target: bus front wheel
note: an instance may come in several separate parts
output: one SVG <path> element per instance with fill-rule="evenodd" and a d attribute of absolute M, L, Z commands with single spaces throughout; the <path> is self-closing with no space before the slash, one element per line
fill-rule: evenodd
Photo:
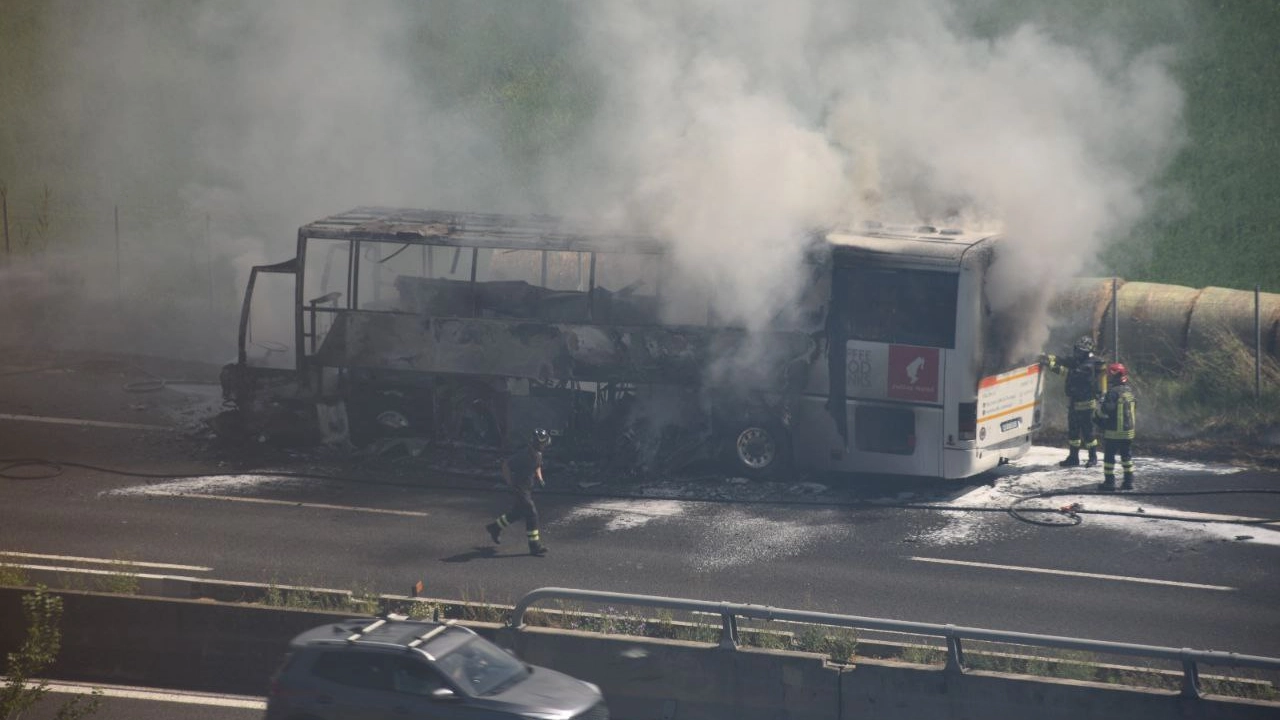
<path fill-rule="evenodd" d="M 784 430 L 776 422 L 751 421 L 738 424 L 728 436 L 725 450 L 726 470 L 735 474 L 755 478 L 771 476 L 781 471 L 789 463 L 789 440 Z"/>

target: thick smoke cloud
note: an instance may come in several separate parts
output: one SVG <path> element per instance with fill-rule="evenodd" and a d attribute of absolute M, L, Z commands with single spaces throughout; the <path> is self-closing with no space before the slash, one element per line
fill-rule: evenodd
<path fill-rule="evenodd" d="M 1020 243 L 996 270 L 1011 281 L 992 298 L 1000 306 L 1042 308 L 1047 288 L 1081 270 L 1144 213 L 1152 182 L 1179 147 L 1181 95 L 1169 72 L 1176 48 L 1129 45 L 1120 36 L 1070 40 L 1053 25 L 1013 22 L 1007 31 L 976 33 L 968 19 L 977 2 L 805 0 L 583 0 L 576 2 L 339 2 L 335 0 L 125 1 L 107 3 L 19 0 L 9 32 L 39 39 L 22 64 L 23 80 L 6 82 L 0 167 L 18 220 L 44 185 L 72 209 L 52 217 L 63 238 L 62 273 L 80 261 L 82 271 L 66 290 L 88 301 L 61 319 L 101 327 L 91 309 L 119 295 L 111 267 L 110 207 L 173 214 L 169 222 L 127 226 L 122 315 L 143 321 L 112 325 L 132 343 L 149 339 L 161 351 L 191 353 L 191 342 L 169 342 L 193 325 L 232 327 L 247 266 L 289 257 L 298 224 L 361 204 L 561 213 L 653 232 L 671 240 L 678 262 L 695 281 L 717 287 L 717 311 L 754 328 L 792 303 L 804 280 L 798 264 L 808 229 L 872 219 L 1003 229 Z M 138 300 L 166 295 L 174 332 L 157 332 L 157 312 Z M 550 100 L 513 106 L 505 94 L 514 86 Z M 193 282 L 209 286 L 208 299 L 187 297 Z M 212 349 L 226 351 L 225 332 Z"/>
<path fill-rule="evenodd" d="M 1030 304 L 1042 311 L 1049 289 L 1089 266 L 1097 252 L 1142 216 L 1151 183 L 1179 147 L 1181 94 L 1169 71 L 1172 49 L 1152 47 L 1138 53 L 1102 38 L 1083 46 L 1056 39 L 1051 29 L 1026 23 L 1001 36 L 983 39 L 966 33 L 954 8 L 944 2 L 856 3 L 816 0 L 754 3 L 749 13 L 737 2 L 656 0 L 649 2 L 581 4 L 581 28 L 605 79 L 608 100 L 589 153 L 613 157 L 614 183 L 600 186 L 622 201 L 625 217 L 675 239 L 678 256 L 731 290 L 720 295 L 722 312 L 753 324 L 793 296 L 799 275 L 795 271 L 806 228 L 870 220 L 1002 230 L 1019 240 L 995 269 L 1002 282 L 992 283 L 997 311 Z"/>

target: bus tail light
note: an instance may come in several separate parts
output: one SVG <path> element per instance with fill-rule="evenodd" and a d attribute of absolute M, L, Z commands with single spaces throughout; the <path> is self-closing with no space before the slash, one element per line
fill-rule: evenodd
<path fill-rule="evenodd" d="M 977 414 L 976 416 L 977 402 L 971 403 L 960 403 L 958 406 L 958 436 L 960 441 L 970 441 L 976 439 Z"/>

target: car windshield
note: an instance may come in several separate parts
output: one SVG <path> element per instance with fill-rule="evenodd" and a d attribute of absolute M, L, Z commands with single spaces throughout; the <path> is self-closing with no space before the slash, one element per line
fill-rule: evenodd
<path fill-rule="evenodd" d="M 436 666 L 466 692 L 473 695 L 487 695 L 495 693 L 527 677 L 528 671 L 523 663 L 500 648 L 482 638 L 471 636 L 442 655 L 436 655 Z"/>

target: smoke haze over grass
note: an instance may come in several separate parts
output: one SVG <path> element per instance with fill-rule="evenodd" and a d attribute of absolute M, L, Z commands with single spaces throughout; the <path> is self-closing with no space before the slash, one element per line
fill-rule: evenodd
<path fill-rule="evenodd" d="M 974 30 L 993 3 L 910 0 L 894 3 L 823 0 L 771 0 L 750 4 L 720 0 L 345 3 L 332 0 L 125 1 L 106 3 L 16 0 L 0 29 L 14 73 L 2 81 L 0 168 L 15 222 L 29 228 L 42 186 L 55 194 L 50 247 L 67 282 L 58 285 L 59 321 L 28 322 L 23 332 L 66 343 L 66 325 L 94 325 L 93 342 L 112 342 L 112 332 L 166 353 L 226 351 L 248 265 L 292 256 L 295 228 L 318 217 L 365 204 L 490 211 L 538 211 L 584 217 L 668 237 L 679 262 L 697 281 L 718 286 L 717 311 L 754 328 L 791 303 L 804 281 L 798 266 L 809 229 L 872 219 L 1004 229 L 1020 242 L 996 271 L 1012 281 L 994 303 L 1042 308 L 1045 289 L 1081 270 L 1147 211 L 1153 182 L 1181 146 L 1182 94 L 1170 73 L 1179 48 L 1097 32 L 1075 40 L 1043 14 L 1007 15 L 998 29 Z M 123 279 L 114 274 L 112 207 L 125 212 Z M 123 320 L 109 328 L 96 320 L 120 281 Z M 47 260 L 22 264 L 47 291 L 53 281 Z M 1151 9 L 1182 5 L 1152 0 Z"/>

